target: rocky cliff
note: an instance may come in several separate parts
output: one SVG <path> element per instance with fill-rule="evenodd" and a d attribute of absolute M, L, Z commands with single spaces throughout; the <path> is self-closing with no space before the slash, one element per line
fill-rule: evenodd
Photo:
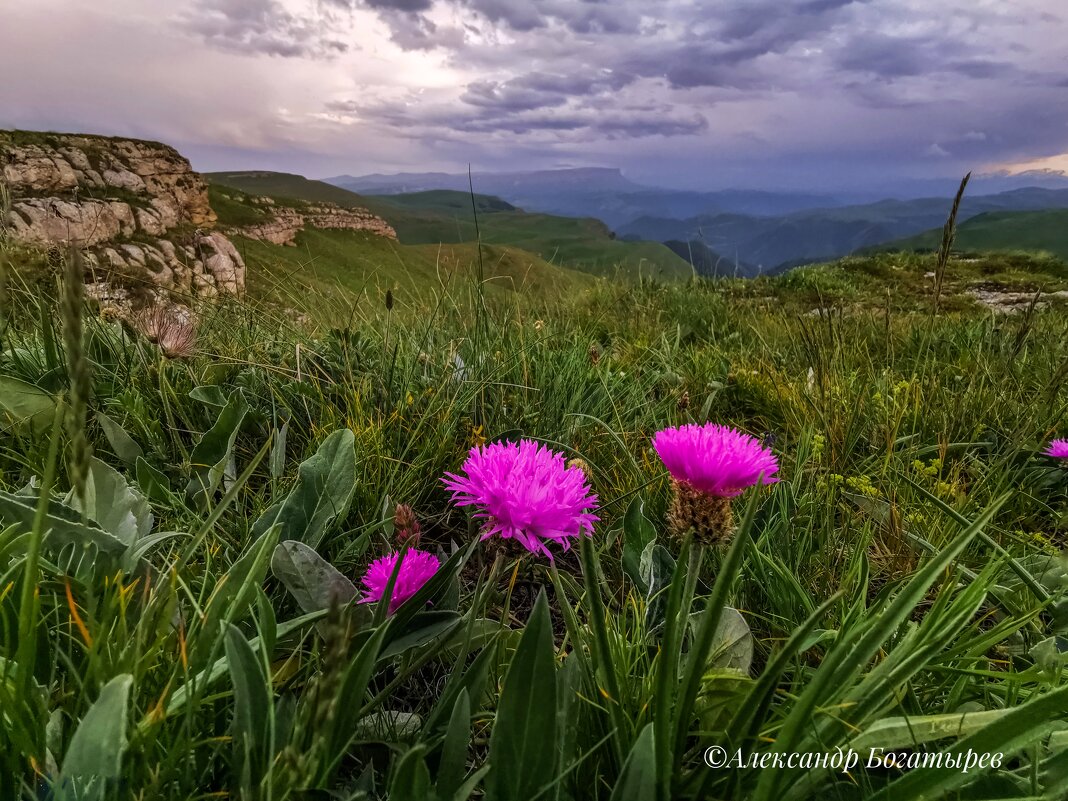
<path fill-rule="evenodd" d="M 270 197 L 234 193 L 222 193 L 222 198 L 251 206 L 263 218 L 259 222 L 228 228 L 231 233 L 280 245 L 294 245 L 297 234 L 306 227 L 325 229 L 365 231 L 378 236 L 397 239 L 396 232 L 388 222 L 364 208 L 344 208 L 333 203 L 322 201 L 318 202 L 290 201 L 299 205 L 290 205 Z"/>
<path fill-rule="evenodd" d="M 209 203 L 206 183 L 176 150 L 161 144 L 136 140 L 80 135 L 0 131 L 0 222 L 15 241 L 38 246 L 71 246 L 84 250 L 88 267 L 87 290 L 90 295 L 120 306 L 136 291 L 178 299 L 240 293 L 244 289 L 245 267 L 242 258 L 226 236 L 212 229 L 217 219 Z"/>

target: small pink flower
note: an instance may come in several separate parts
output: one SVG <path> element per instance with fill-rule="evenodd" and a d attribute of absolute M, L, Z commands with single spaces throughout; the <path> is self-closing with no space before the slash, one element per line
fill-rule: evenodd
<path fill-rule="evenodd" d="M 598 517 L 591 513 L 599 500 L 592 492 L 585 473 L 579 465 L 566 465 L 563 455 L 530 440 L 523 440 L 518 443 L 499 442 L 473 448 L 463 466 L 464 475 L 448 473 L 443 480 L 456 507 L 476 506 L 474 517 L 484 521 L 483 540 L 495 535 L 518 542 L 528 551 L 554 558 L 545 544 L 553 543 L 567 551 L 571 541 L 583 533 L 589 536 Z"/>
<path fill-rule="evenodd" d="M 434 554 L 416 549 L 410 549 L 403 553 L 395 552 L 382 557 L 371 563 L 362 580 L 366 592 L 360 603 L 380 602 L 396 566 L 398 559 L 402 559 L 390 600 L 388 613 L 393 614 L 401 605 L 415 594 L 436 572 L 441 564 Z"/>
<path fill-rule="evenodd" d="M 1051 441 L 1047 449 L 1044 454 L 1051 457 L 1059 459 L 1064 459 L 1068 460 L 1068 439 L 1056 439 Z"/>
<path fill-rule="evenodd" d="M 653 438 L 653 445 L 672 477 L 700 492 L 722 498 L 734 497 L 745 489 L 758 483 L 769 484 L 779 481 L 774 476 L 778 469 L 778 463 L 774 454 L 754 437 L 727 426 L 707 423 L 703 425 L 692 424 L 661 430 Z"/>

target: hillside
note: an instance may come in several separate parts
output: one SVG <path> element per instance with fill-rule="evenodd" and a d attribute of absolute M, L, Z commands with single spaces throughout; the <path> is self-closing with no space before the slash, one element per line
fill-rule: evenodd
<path fill-rule="evenodd" d="M 354 303 L 368 302 L 377 305 L 388 288 L 400 306 L 422 306 L 436 292 L 447 291 L 464 296 L 474 284 L 479 256 L 474 245 L 405 245 L 363 232 L 308 229 L 298 234 L 295 248 L 235 236 L 233 241 L 248 263 L 247 290 L 249 297 L 277 304 L 317 322 L 337 324 L 348 317 Z M 585 273 L 552 265 L 524 251 L 511 247 L 483 246 L 482 253 L 486 295 L 502 297 L 517 294 L 533 300 L 558 300 L 593 286 L 598 280 Z"/>
<path fill-rule="evenodd" d="M 483 244 L 521 249 L 546 262 L 599 275 L 611 276 L 620 271 L 629 276 L 653 276 L 669 280 L 689 276 L 692 272 L 689 264 L 659 242 L 618 240 L 604 222 L 591 218 L 576 218 L 526 212 L 496 197 L 476 194 L 475 201 L 479 216 L 479 230 Z M 323 182 L 285 174 L 256 172 L 252 173 L 213 173 L 207 177 L 215 183 L 256 195 L 312 201 L 326 200 L 341 205 L 366 208 L 390 223 L 403 245 L 471 244 L 478 241 L 469 193 L 456 190 L 436 190 L 394 195 L 359 195 Z"/>
<path fill-rule="evenodd" d="M 955 245 L 958 249 L 972 251 L 1007 251 L 1022 250 L 1047 252 L 1068 261 L 1068 210 L 1055 209 L 1045 211 L 1023 212 L 988 212 L 969 219 L 958 226 Z M 941 229 L 937 228 L 906 238 L 887 243 L 879 249 L 922 250 L 937 248 L 941 240 Z"/>
<path fill-rule="evenodd" d="M 324 201 L 334 203 L 342 207 L 367 206 L 367 200 L 351 191 L 295 174 L 266 171 L 238 171 L 228 172 L 205 173 L 204 177 L 212 184 L 227 186 L 255 195 L 296 199 L 314 202 Z"/>

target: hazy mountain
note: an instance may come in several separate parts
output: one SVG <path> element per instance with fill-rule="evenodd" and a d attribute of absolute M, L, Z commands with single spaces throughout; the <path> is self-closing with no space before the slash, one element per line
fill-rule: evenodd
<path fill-rule="evenodd" d="M 653 216 L 685 218 L 706 213 L 722 212 L 775 216 L 815 207 L 835 206 L 868 200 L 872 197 L 728 189 L 706 192 L 676 190 L 644 186 L 630 181 L 616 168 L 579 168 L 512 173 L 475 173 L 471 180 L 477 193 L 495 195 L 527 210 L 567 216 L 594 217 L 614 228 L 643 216 Z M 336 176 L 324 181 L 360 194 L 397 194 L 443 189 L 468 191 L 469 181 L 467 174 L 429 173 L 402 173 L 394 175 Z"/>
<path fill-rule="evenodd" d="M 619 229 L 622 236 L 662 241 L 699 240 L 715 251 L 760 266 L 765 270 L 787 263 L 795 264 L 838 257 L 873 245 L 914 235 L 941 225 L 947 216 L 951 201 L 947 198 L 922 198 L 914 200 L 888 200 L 846 207 L 807 210 L 777 217 L 730 214 L 705 214 L 682 220 L 648 216 L 637 219 Z M 1068 189 L 1050 189 L 1029 187 L 996 194 L 965 197 L 958 218 L 961 222 L 982 213 L 1001 211 L 1032 211 L 1068 208 Z"/>
<path fill-rule="evenodd" d="M 361 176 L 343 175 L 322 179 L 328 183 L 362 194 L 399 194 L 441 189 L 467 191 L 473 182 L 475 192 L 500 196 L 514 203 L 512 196 L 518 193 L 564 191 L 598 192 L 603 191 L 626 192 L 639 191 L 646 188 L 627 180 L 618 168 L 575 168 L 565 169 L 506 173 L 492 173 L 476 172 L 469 178 L 468 173 L 454 174 L 433 172 L 423 173 L 374 174 Z"/>

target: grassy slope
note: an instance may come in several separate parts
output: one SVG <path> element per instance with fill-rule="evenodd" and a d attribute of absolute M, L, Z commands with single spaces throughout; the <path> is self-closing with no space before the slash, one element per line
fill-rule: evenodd
<path fill-rule="evenodd" d="M 1027 212 L 991 212 L 982 214 L 967 220 L 958 226 L 956 245 L 959 249 L 981 251 L 1010 251 L 1015 250 L 1044 251 L 1068 260 L 1068 209 Z M 937 248 L 941 240 L 941 229 L 932 229 L 916 236 L 897 240 L 886 245 L 886 249 L 920 250 Z"/>
<path fill-rule="evenodd" d="M 682 737 L 664 755 L 673 788 L 716 781 L 704 798 L 754 798 L 763 770 L 707 769 L 694 748 L 709 741 L 708 714 L 753 712 L 753 753 L 775 747 L 762 732 L 801 731 L 800 753 L 832 753 L 884 719 L 1016 707 L 1066 682 L 1066 668 L 1033 648 L 1054 634 L 1053 622 L 986 543 L 977 541 L 958 558 L 972 573 L 940 571 L 909 600 L 901 587 L 938 553 L 963 529 L 930 495 L 972 521 L 1004 494 L 1009 498 L 983 530 L 1037 574 L 1065 543 L 1068 473 L 1036 453 L 1041 443 L 1066 429 L 1068 318 L 1052 309 L 1010 322 L 966 307 L 930 316 L 929 255 L 888 254 L 799 270 L 777 278 L 664 285 L 597 282 L 594 290 L 547 313 L 522 294 L 511 310 L 491 300 L 485 320 L 445 303 L 436 315 L 397 315 L 389 323 L 357 313 L 349 330 L 314 336 L 243 303 L 223 304 L 202 320 L 200 352 L 185 360 L 162 360 L 152 345 L 92 316 L 88 437 L 98 458 L 133 479 L 95 414 L 109 414 L 156 472 L 152 505 L 157 531 L 203 532 L 167 538 L 146 554 L 160 580 L 120 579 L 84 558 L 72 578 L 49 557 L 31 577 L 35 658 L 0 683 L 6 717 L 0 729 L 0 775 L 17 774 L 36 787 L 47 760 L 26 757 L 54 719 L 47 743 L 56 764 L 68 762 L 77 730 L 108 681 L 129 673 L 129 715 L 114 715 L 107 730 L 126 733 L 120 780 L 128 796 L 171 801 L 227 796 L 247 773 L 262 796 L 298 798 L 309 771 L 330 760 L 344 771 L 321 784 L 347 794 L 365 769 L 385 788 L 412 740 L 441 739 L 438 730 L 399 735 L 364 717 L 366 735 L 350 743 L 354 720 L 332 737 L 337 693 L 325 679 L 357 664 L 365 638 L 350 644 L 337 623 L 266 638 L 274 646 L 239 664 L 239 644 L 295 619 L 301 611 L 265 563 L 253 571 L 253 521 L 297 484 L 298 467 L 333 430 L 350 429 L 355 465 L 352 500 L 315 549 L 353 579 L 394 543 L 384 499 L 411 504 L 424 528 L 420 547 L 433 551 L 473 538 L 468 514 L 451 506 L 441 480 L 481 438 L 532 436 L 584 461 L 601 506 L 592 545 L 602 552 L 598 607 L 582 600 L 582 575 L 571 557 L 557 559 L 563 590 L 550 594 L 552 607 L 577 606 L 575 636 L 553 638 L 542 661 L 562 688 L 556 710 L 540 695 L 528 715 L 575 721 L 559 745 L 563 797 L 606 801 L 644 724 L 675 724 L 654 693 L 669 651 L 645 624 L 647 600 L 620 571 L 620 523 L 627 506 L 639 499 L 661 546 L 678 555 L 678 542 L 664 524 L 671 488 L 648 440 L 661 427 L 711 419 L 766 437 L 781 461 L 781 482 L 735 503 L 736 517 L 752 498 L 757 527 L 735 539 L 749 549 L 715 601 L 738 609 L 753 633 L 755 677 L 822 602 L 841 592 L 811 623 L 820 631 L 779 675 L 766 673 L 771 705 L 749 695 L 754 683 L 730 674 L 700 681 L 703 716 L 681 716 Z M 465 678 L 478 737 L 458 743 L 466 765 L 515 772 L 512 762 L 486 760 L 490 727 L 508 714 L 499 690 L 528 611 L 518 603 L 550 580 L 544 561 L 532 558 L 514 570 L 507 557 L 480 601 L 465 576 L 450 604 L 444 591 L 434 597 L 430 615 L 464 614 L 463 627 L 497 620 L 508 633 L 489 643 L 486 673 Z M 368 694 L 358 685 L 351 714 L 403 711 L 447 722 L 456 705 L 441 690 L 459 661 L 440 636 L 401 657 L 380 656 Z M 244 397 L 251 410 L 233 438 L 234 465 L 252 477 L 235 483 L 210 524 L 183 499 L 193 449 L 221 414 L 190 393 L 199 385 L 201 396 Z M 59 313 L 46 294 L 16 289 L 7 298 L 24 312 L 6 333 L 0 373 L 61 393 L 65 372 L 54 356 Z M 782 774 L 798 798 L 863 798 L 898 774 L 864 770 L 864 762 L 848 776 L 823 768 Z M 47 436 L 28 424 L 0 439 L 0 488 L 13 493 L 46 471 Z M 251 699 L 263 720 L 296 720 L 291 733 L 281 725 L 283 756 L 249 765 L 247 737 L 227 736 Z M 14 654 L 20 617 L 13 602 L 28 568 L 14 527 L 0 549 L 7 584 L 0 653 Z M 992 259 L 952 264 L 950 293 L 1012 268 L 1055 282 L 1064 276 L 1051 260 L 1013 266 Z M 1021 796 L 1056 798 L 1045 772 L 1030 764 L 1050 729 L 1037 719 L 1020 757 Z M 327 233 L 306 245 L 342 279 L 361 272 L 348 241 Z M 721 556 L 702 565 L 693 610 L 708 604 L 711 581 L 724 577 Z M 604 703 L 603 676 L 614 676 L 625 727 L 616 728 Z M 805 317 L 816 303 L 842 305 L 844 316 Z M 898 615 L 877 594 L 886 587 L 906 602 Z M 607 657 L 587 633 L 596 619 L 604 629 Z M 273 435 L 281 448 L 256 466 L 255 457 Z M 214 664 L 225 666 L 190 692 L 188 682 Z M 299 263 L 300 247 L 259 254 Z M 980 782 L 983 773 L 956 770 L 953 781 Z M 1000 752 L 997 720 L 982 735 Z M 815 686 L 823 716 L 803 703 Z M 889 798 L 944 797 L 890 789 Z M 56 490 L 71 487 L 64 458 Z M 492 551 L 480 550 L 471 565 L 492 563 Z M 75 453 L 61 426 L 60 454 Z M 222 642 L 222 616 L 237 625 Z M 246 580 L 257 596 L 231 589 Z M 365 269 L 387 263 L 385 249 Z M 919 769 L 905 776 L 946 776 Z"/>
<path fill-rule="evenodd" d="M 310 229 L 298 235 L 296 247 L 285 247 L 239 237 L 233 238 L 248 266 L 247 286 L 251 297 L 280 303 L 308 314 L 314 320 L 329 322 L 344 318 L 352 299 L 365 294 L 377 298 L 388 288 L 392 290 L 399 303 L 422 303 L 433 291 L 448 287 L 462 293 L 473 285 L 477 268 L 477 254 L 474 245 L 404 245 L 363 232 Z M 485 246 L 482 253 L 487 294 L 499 296 L 518 292 L 548 301 L 590 288 L 598 280 L 584 273 L 560 268 L 516 248 Z"/>
<path fill-rule="evenodd" d="M 692 271 L 688 264 L 664 245 L 654 242 L 626 242 L 613 239 L 610 230 L 601 222 L 591 218 L 574 218 L 524 212 L 490 196 L 476 195 L 482 242 L 519 248 L 552 263 L 601 275 L 612 275 L 619 269 L 632 276 L 643 275 L 670 279 L 687 277 Z M 254 172 L 250 173 L 212 173 L 207 176 L 212 182 L 255 194 L 306 200 L 327 200 L 343 206 L 362 206 L 384 218 L 392 225 L 404 245 L 427 245 L 469 243 L 477 241 L 469 194 L 444 190 L 392 196 L 362 196 L 328 184 L 282 173 Z"/>

